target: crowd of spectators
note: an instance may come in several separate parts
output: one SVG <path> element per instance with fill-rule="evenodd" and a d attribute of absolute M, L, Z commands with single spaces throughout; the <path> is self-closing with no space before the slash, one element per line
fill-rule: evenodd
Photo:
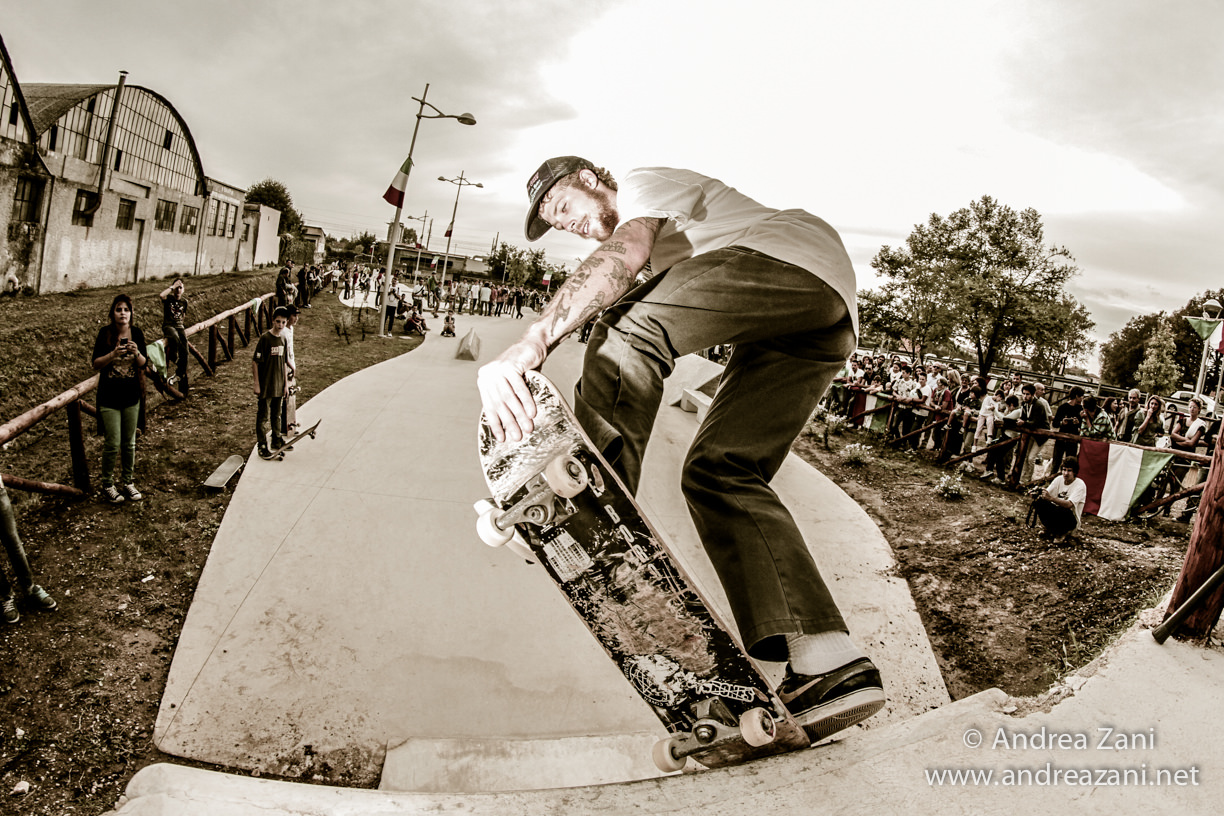
<path fill-rule="evenodd" d="M 982 479 L 1014 487 L 1031 483 L 1037 466 L 1049 463 L 1046 473 L 1059 474 L 1065 461 L 1078 454 L 1080 438 L 1113 441 L 1192 452 L 1211 441 L 1211 423 L 1199 416 L 1204 406 L 1196 397 L 1185 414 L 1155 395 L 1144 401 L 1139 389 L 1132 389 L 1124 399 L 1090 394 L 1076 384 L 1056 399 L 1056 408 L 1047 400 L 1045 383 L 1024 380 L 1019 371 L 996 380 L 961 372 L 940 362 L 912 363 L 898 355 L 854 355 L 836 377 L 823 407 L 859 426 L 871 422 L 869 413 L 878 412 L 888 417 L 885 433 L 894 445 L 911 450 L 931 450 L 941 463 L 985 449 L 985 454 L 971 458 Z M 999 446 L 1027 430 L 1056 431 L 1069 437 L 1034 436 L 1027 445 Z M 868 395 L 879 398 L 871 412 L 865 411 Z"/>

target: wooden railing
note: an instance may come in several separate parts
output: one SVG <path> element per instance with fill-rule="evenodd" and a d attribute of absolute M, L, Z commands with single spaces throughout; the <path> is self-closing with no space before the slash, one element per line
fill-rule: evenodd
<path fill-rule="evenodd" d="M 7 474 L 0 474 L 5 486 L 33 492 L 84 498 L 90 491 L 90 479 L 85 447 L 85 436 L 81 414 L 96 415 L 97 409 L 83 398 L 97 387 L 100 375 L 96 374 L 0 426 L 0 446 L 11 441 L 61 410 L 66 412 L 73 485 L 33 480 Z M 207 359 L 188 341 L 188 350 L 208 376 L 213 376 L 218 363 L 218 349 L 228 361 L 234 359 L 235 337 L 245 346 L 270 324 L 272 293 L 268 293 L 250 301 L 192 326 L 186 330 L 187 337 L 208 330 L 209 346 Z M 178 392 L 167 386 L 163 386 L 172 396 L 182 397 Z M 224 322 L 228 325 L 223 337 L 219 326 Z M 159 338 L 155 343 L 164 344 Z"/>

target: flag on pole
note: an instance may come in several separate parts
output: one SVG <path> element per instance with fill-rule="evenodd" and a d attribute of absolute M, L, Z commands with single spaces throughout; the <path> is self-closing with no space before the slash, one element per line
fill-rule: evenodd
<path fill-rule="evenodd" d="M 451 222 L 446 229 L 444 237 L 449 238 L 452 236 L 453 226 L 453 222 Z"/>
<path fill-rule="evenodd" d="M 1224 320 L 1216 325 L 1214 330 L 1207 340 L 1208 347 L 1219 352 L 1224 353 Z"/>
<path fill-rule="evenodd" d="M 1170 453 L 1161 453 L 1123 445 L 1088 439 L 1081 441 L 1079 456 L 1079 478 L 1085 482 L 1088 492 L 1083 511 L 1108 520 L 1121 520 L 1160 471 L 1174 456 Z"/>
<path fill-rule="evenodd" d="M 390 204 L 398 208 L 402 208 L 404 201 L 407 182 L 412 163 L 410 156 L 404 162 L 389 186 L 383 197 Z"/>
<path fill-rule="evenodd" d="M 1202 340 L 1208 341 L 1211 336 L 1217 333 L 1221 324 L 1221 320 L 1212 318 L 1200 318 L 1187 316 L 1186 319 Z"/>

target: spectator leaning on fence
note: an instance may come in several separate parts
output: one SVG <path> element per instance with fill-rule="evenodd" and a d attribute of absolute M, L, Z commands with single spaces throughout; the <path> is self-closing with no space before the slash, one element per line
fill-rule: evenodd
<path fill-rule="evenodd" d="M 186 397 L 188 390 L 187 360 L 188 356 L 184 319 L 188 301 L 184 296 L 185 285 L 181 277 L 176 277 L 168 288 L 162 291 L 159 296 L 163 305 L 163 321 L 162 326 L 165 342 L 167 367 L 174 365 L 174 373 L 168 378 L 168 383 Z"/>
<path fill-rule="evenodd" d="M 1081 434 L 1085 437 L 1098 440 L 1111 441 L 1115 439 L 1114 424 L 1113 418 L 1101 407 L 1100 398 L 1094 395 L 1089 395 L 1084 400 L 1083 412 L 1081 426 Z"/>
<path fill-rule="evenodd" d="M 1117 439 L 1128 442 L 1132 440 L 1140 422 L 1142 421 L 1144 414 L 1142 407 L 1141 393 L 1138 388 L 1133 388 L 1128 393 L 1126 402 L 1122 406 L 1119 412 L 1115 428 Z"/>
<path fill-rule="evenodd" d="M 1021 387 L 1021 415 L 1016 424 L 1023 431 L 1048 430 L 1050 418 L 1047 409 L 1037 397 L 1037 384 L 1025 382 Z M 1024 458 L 1020 479 L 1021 485 L 1031 480 L 1035 462 L 1039 455 L 1044 438 L 1030 435 L 1027 441 L 1028 446 Z"/>
<path fill-rule="evenodd" d="M 115 295 L 110 310 L 110 322 L 99 330 L 93 350 L 92 365 L 99 373 L 97 406 L 100 432 L 104 434 L 101 477 L 103 498 L 115 505 L 127 500 L 137 501 L 143 498 L 134 483 L 134 470 L 137 430 L 144 427 L 144 403 L 145 367 L 147 363 L 145 338 L 140 328 L 134 325 L 132 301 L 126 294 Z M 121 464 L 120 488 L 115 488 L 114 477 L 116 459 Z"/>
<path fill-rule="evenodd" d="M 1149 399 L 1145 410 L 1141 411 L 1137 419 L 1134 433 L 1130 440 L 1134 444 L 1152 447 L 1156 446 L 1158 437 L 1163 434 L 1162 418 L 1163 408 L 1163 402 L 1160 397 L 1153 395 Z"/>

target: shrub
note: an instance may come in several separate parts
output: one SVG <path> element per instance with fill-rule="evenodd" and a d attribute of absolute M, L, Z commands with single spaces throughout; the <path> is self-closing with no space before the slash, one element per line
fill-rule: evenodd
<path fill-rule="evenodd" d="M 843 448 L 840 452 L 840 456 L 844 464 L 857 467 L 869 464 L 873 458 L 873 447 L 860 443 L 851 443 Z"/>
<path fill-rule="evenodd" d="M 958 500 L 964 497 L 965 493 L 962 477 L 959 473 L 957 474 L 946 474 L 940 478 L 934 489 L 937 495 L 946 500 Z"/>

